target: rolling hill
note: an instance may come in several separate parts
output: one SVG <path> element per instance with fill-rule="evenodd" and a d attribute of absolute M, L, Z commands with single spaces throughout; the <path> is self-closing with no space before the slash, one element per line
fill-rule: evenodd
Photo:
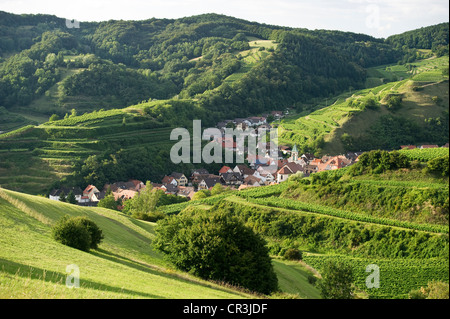
<path fill-rule="evenodd" d="M 327 100 L 315 106 L 313 111 L 304 111 L 299 114 L 295 114 L 283 119 L 279 125 L 280 144 L 296 145 L 304 152 L 317 152 L 321 154 L 337 155 L 350 151 L 367 151 L 373 149 L 399 149 L 400 145 L 417 144 L 437 144 L 444 145 L 448 140 L 449 127 L 448 122 L 449 105 L 448 100 L 448 56 L 417 61 L 412 64 L 400 65 L 386 65 L 368 69 L 367 89 L 345 93 Z M 401 96 L 401 103 L 394 108 L 389 106 L 389 100 L 394 96 Z M 375 102 L 372 107 L 367 107 L 367 101 L 371 100 Z"/>
<path fill-rule="evenodd" d="M 172 298 L 176 299 L 193 298 L 252 298 L 253 296 L 209 282 L 203 281 L 175 270 L 164 262 L 161 255 L 154 251 L 151 246 L 154 224 L 133 219 L 106 209 L 96 208 L 84 208 L 37 197 L 0 189 L 0 219 L 2 234 L 0 241 L 0 298 L 7 298 L 105 298 L 119 299 L 138 298 Z M 86 253 L 55 242 L 50 235 L 51 225 L 66 214 L 73 216 L 86 216 L 99 225 L 106 237 L 97 250 Z M 66 266 L 76 264 L 80 270 L 80 289 L 70 289 L 66 288 Z"/>
<path fill-rule="evenodd" d="M 304 263 L 320 273 L 328 260 L 338 261 L 351 265 L 359 298 L 384 299 L 408 298 L 409 291 L 423 287 L 434 280 L 448 283 L 448 254 L 449 250 L 448 201 L 449 190 L 448 176 L 426 171 L 426 163 L 435 158 L 446 157 L 448 162 L 448 149 L 405 150 L 401 152 L 411 161 L 418 161 L 417 166 L 400 169 L 388 169 L 382 172 L 368 171 L 357 173 L 361 164 L 334 171 L 316 173 L 307 178 L 289 181 L 276 185 L 259 187 L 230 192 L 198 200 L 161 207 L 166 214 L 176 214 L 188 210 L 202 211 L 206 210 L 215 211 L 226 210 L 266 238 L 271 256 L 281 258 L 287 249 L 296 248 L 302 251 Z M 366 286 L 367 270 L 368 265 L 378 265 L 381 274 L 380 287 L 374 290 Z M 281 275 L 287 276 L 300 266 L 297 261 L 293 269 L 286 269 L 277 261 L 275 265 Z M 299 277 L 292 285 L 301 283 L 306 277 Z M 281 277 L 280 282 L 287 280 Z"/>
<path fill-rule="evenodd" d="M 192 120 L 201 119 L 203 127 L 211 127 L 226 119 L 260 115 L 276 110 L 289 110 L 289 115 L 272 123 L 279 128 L 279 144 L 296 145 L 300 152 L 335 155 L 349 151 L 392 150 L 408 144 L 446 144 L 449 135 L 448 68 L 448 23 L 411 31 L 385 39 L 339 31 L 296 29 L 256 23 L 217 14 L 208 14 L 178 19 L 151 19 L 136 21 L 81 22 L 81 28 L 67 28 L 63 18 L 47 15 L 16 15 L 0 11 L 0 231 L 0 298 L 202 298 L 257 298 L 261 296 L 198 278 L 174 269 L 152 246 L 156 225 L 108 209 L 80 207 L 33 195 L 44 194 L 61 185 L 86 187 L 89 183 L 101 188 L 104 184 L 129 179 L 158 182 L 167 174 L 175 171 L 190 175 L 191 169 L 202 167 L 216 173 L 223 164 L 175 164 L 170 162 L 171 130 L 176 127 L 192 128 Z M 367 159 L 353 166 L 275 185 L 228 192 L 198 200 L 159 207 L 164 214 L 174 215 L 186 212 L 228 212 L 266 240 L 282 293 L 271 297 L 320 298 L 319 288 L 315 284 L 329 259 L 352 265 L 358 298 L 408 298 L 408 293 L 433 281 L 448 282 L 448 193 L 448 176 L 439 165 L 448 161 L 448 148 L 428 150 L 403 150 L 396 156 L 370 152 L 361 157 L 377 154 L 384 162 L 376 167 L 369 167 Z M 86 253 L 58 244 L 50 238 L 51 226 L 66 214 L 73 216 L 88 216 L 104 230 L 105 238 L 99 249 Z M 68 289 L 65 284 L 67 265 L 79 266 L 81 277 L 81 289 Z M 382 274 L 380 289 L 373 290 L 366 285 L 367 265 L 378 265 Z M 303 251 L 302 261 L 287 261 L 282 257 L 291 247 Z M 386 168 L 403 156 L 407 157 L 408 166 Z"/>

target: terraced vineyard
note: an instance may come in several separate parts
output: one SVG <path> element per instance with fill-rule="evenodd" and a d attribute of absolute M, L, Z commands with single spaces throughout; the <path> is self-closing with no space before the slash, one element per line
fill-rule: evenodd
<path fill-rule="evenodd" d="M 334 208 L 321 205 L 302 202 L 285 198 L 281 198 L 273 196 L 262 199 L 252 198 L 246 198 L 249 202 L 272 207 L 289 209 L 293 211 L 304 211 L 322 215 L 337 217 L 360 222 L 404 228 L 432 232 L 448 234 L 449 230 L 448 226 L 433 225 L 427 224 L 420 224 L 392 219 L 376 217 L 368 215 L 345 211 Z"/>
<path fill-rule="evenodd" d="M 171 144 L 170 137 L 171 127 L 161 127 L 131 108 L 127 111 L 114 109 L 106 111 L 98 111 L 47 123 L 37 126 L 28 126 L 18 130 L 0 135 L 0 176 L 0 185 L 13 190 L 24 191 L 34 194 L 45 193 L 53 183 L 73 174 L 74 165 L 81 163 L 89 157 L 102 154 L 111 146 L 128 150 L 145 147 L 159 149 L 168 149 Z"/>
<path fill-rule="evenodd" d="M 244 189 L 193 201 L 160 207 L 166 214 L 176 214 L 185 211 L 228 209 L 266 239 L 271 253 L 279 258 L 287 248 L 296 247 L 303 251 L 303 262 L 321 272 L 327 260 L 342 261 L 352 266 L 359 297 L 386 299 L 408 298 L 409 292 L 426 286 L 431 281 L 449 282 L 448 243 L 448 221 L 415 219 L 431 207 L 431 215 L 443 214 L 444 219 L 448 203 L 448 178 L 427 173 L 420 169 L 403 169 L 376 174 L 366 173 L 351 177 L 351 167 L 339 170 L 321 173 L 303 180 L 303 183 L 289 181 L 276 185 Z M 380 268 L 380 288 L 368 288 L 365 281 L 370 274 L 365 268 L 372 263 Z M 411 161 L 421 154 L 424 162 L 448 153 L 448 149 L 433 150 L 413 150 L 409 157 Z M 350 203 L 355 195 L 361 202 L 359 207 L 354 202 L 345 207 L 346 198 L 340 193 L 344 189 Z M 302 294 L 302 289 L 286 283 L 285 291 Z M 277 263 L 279 271 L 287 274 L 294 272 Z M 425 207 L 418 212 L 408 214 L 424 203 Z M 383 212 L 378 211 L 377 200 L 383 205 Z M 316 194 L 326 191 L 328 195 L 321 198 Z M 320 178 L 321 174 L 329 179 Z M 402 208 L 407 213 L 401 213 Z"/>
<path fill-rule="evenodd" d="M 279 145 L 296 145 L 301 149 L 308 150 L 320 149 L 322 154 L 341 154 L 347 151 L 358 151 L 362 146 L 347 145 L 349 136 L 357 140 L 364 134 L 377 119 L 383 116 L 394 116 L 399 115 L 419 126 L 424 126 L 424 118 L 443 116 L 444 107 L 448 112 L 448 106 L 445 102 L 441 103 L 433 103 L 432 98 L 438 91 L 444 95 L 448 94 L 448 76 L 443 74 L 448 65 L 448 57 L 442 57 L 418 61 L 410 65 L 390 65 L 380 66 L 368 69 L 367 88 L 356 91 L 351 89 L 347 92 L 331 99 L 326 99 L 317 102 L 312 111 L 305 111 L 297 115 L 288 116 L 279 123 Z M 386 106 L 386 99 L 392 94 L 403 96 L 404 107 L 394 112 Z M 369 98 L 381 104 L 374 109 L 365 108 L 365 103 Z M 435 86 L 435 89 L 431 89 L 430 85 Z"/>
<path fill-rule="evenodd" d="M 448 259 L 386 259 L 355 258 L 339 255 L 323 255 L 307 254 L 303 260 L 317 270 L 321 271 L 326 262 L 330 260 L 342 262 L 351 265 L 353 272 L 356 287 L 363 291 L 372 299 L 408 299 L 408 292 L 427 286 L 428 282 L 433 280 L 447 282 L 449 281 L 449 263 Z M 370 265 L 375 265 L 379 267 L 379 288 L 367 288 L 366 283 L 367 278 L 373 271 L 366 272 L 366 268 Z"/>
<path fill-rule="evenodd" d="M 415 148 L 417 149 L 407 150 L 409 149 L 400 150 L 399 152 L 405 155 L 411 160 L 417 160 L 421 162 L 426 162 L 432 159 L 439 157 L 445 156 L 449 156 L 449 149 L 447 148 L 433 148 L 425 149 Z"/>

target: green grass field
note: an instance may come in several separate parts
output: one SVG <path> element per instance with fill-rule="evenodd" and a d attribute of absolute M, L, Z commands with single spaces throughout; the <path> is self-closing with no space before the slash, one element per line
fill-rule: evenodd
<path fill-rule="evenodd" d="M 242 56 L 242 63 L 241 67 L 239 71 L 234 73 L 227 77 L 224 81 L 229 84 L 234 82 L 240 79 L 247 73 L 260 61 L 264 59 L 270 55 L 270 52 L 267 51 L 267 49 L 274 50 L 277 48 L 278 44 L 273 41 L 269 40 L 263 40 L 252 37 L 248 37 L 250 49 L 248 50 L 239 52 L 238 55 Z"/>
<path fill-rule="evenodd" d="M 287 261 L 278 259 L 274 259 L 273 262 L 274 268 L 277 274 L 280 288 L 285 292 L 290 294 L 297 295 L 301 298 L 308 299 L 320 299 L 321 297 L 319 289 L 314 285 L 308 282 L 308 276 L 314 276 L 314 273 L 303 263 L 296 261 Z"/>
<path fill-rule="evenodd" d="M 190 298 L 194 299 L 205 298 L 250 298 L 254 296 L 208 282 L 174 270 L 163 260 L 161 255 L 153 250 L 151 244 L 154 234 L 154 224 L 133 219 L 109 210 L 100 208 L 85 208 L 33 196 L 0 189 L 0 227 L 2 234 L 0 238 L 0 298 L 157 298 Z M 86 253 L 55 242 L 50 235 L 51 225 L 66 214 L 73 216 L 86 216 L 93 220 L 103 231 L 105 238 L 97 250 Z M 71 289 L 66 286 L 67 273 L 66 267 L 73 264 L 78 265 L 80 273 L 80 289 Z"/>

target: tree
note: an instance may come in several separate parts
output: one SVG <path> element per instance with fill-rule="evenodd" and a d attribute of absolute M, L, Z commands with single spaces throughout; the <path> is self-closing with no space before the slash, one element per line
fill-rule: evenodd
<path fill-rule="evenodd" d="M 222 184 L 218 183 L 216 184 L 212 187 L 212 188 L 210 192 L 211 192 L 211 196 L 217 195 L 223 193 L 225 191 L 225 187 Z"/>
<path fill-rule="evenodd" d="M 131 199 L 127 200 L 124 207 L 123 212 L 130 215 L 135 218 L 144 220 L 152 222 L 156 222 L 157 220 L 165 218 L 165 214 L 157 210 L 157 206 L 160 204 L 161 198 L 165 195 L 163 191 L 157 189 L 153 189 L 153 187 L 150 181 L 147 181 L 146 186 L 143 190 Z"/>
<path fill-rule="evenodd" d="M 204 279 L 222 281 L 262 293 L 268 294 L 278 289 L 278 283 L 265 242 L 260 236 L 227 211 L 223 210 L 213 211 L 187 211 L 175 216 L 169 217 L 158 223 L 154 245 L 159 251 L 163 252 L 168 260 L 181 270 L 190 272 Z"/>
<path fill-rule="evenodd" d="M 66 202 L 66 195 L 64 191 L 61 191 L 59 198 L 59 201 L 64 202 Z"/>
<path fill-rule="evenodd" d="M 72 192 L 74 191 L 70 191 L 67 196 L 66 201 L 69 203 L 73 204 L 77 204 L 77 201 L 74 193 Z"/>
<path fill-rule="evenodd" d="M 387 103 L 388 108 L 392 110 L 396 110 L 400 108 L 402 103 L 402 97 L 397 95 L 393 95 L 388 98 Z"/>
<path fill-rule="evenodd" d="M 100 228 L 92 221 L 86 217 L 82 216 L 72 217 L 66 215 L 58 221 L 52 228 L 52 235 L 55 240 L 65 245 L 88 252 L 91 248 L 96 249 L 104 237 Z"/>
<path fill-rule="evenodd" d="M 114 195 L 110 194 L 108 195 L 107 195 L 102 199 L 99 202 L 97 206 L 113 210 L 117 210 L 118 203 L 117 202 L 115 199 Z"/>
<path fill-rule="evenodd" d="M 104 236 L 102 230 L 98 227 L 96 223 L 86 217 L 82 216 L 78 216 L 80 217 L 76 217 L 76 218 L 87 230 L 90 235 L 90 248 L 93 249 L 97 249 L 99 245 L 104 238 Z"/>
<path fill-rule="evenodd" d="M 435 158 L 427 162 L 427 171 L 443 176 L 449 176 L 449 155 L 441 157 Z"/>
<path fill-rule="evenodd" d="M 322 274 L 322 281 L 318 284 L 321 291 L 321 294 L 324 299 L 353 299 L 353 275 L 351 266 L 341 262 L 333 261 L 328 261 L 325 265 Z"/>
<path fill-rule="evenodd" d="M 60 119 L 60 117 L 56 114 L 52 114 L 49 119 L 50 122 L 56 121 Z"/>
<path fill-rule="evenodd" d="M 284 259 L 291 260 L 301 260 L 302 258 L 302 252 L 298 249 L 294 248 L 290 248 L 289 250 L 288 248 L 284 254 Z"/>
<path fill-rule="evenodd" d="M 296 172 L 296 173 L 291 175 L 290 177 L 289 175 L 288 181 L 297 181 L 297 182 L 304 178 L 304 173 L 300 171 Z"/>
<path fill-rule="evenodd" d="M 192 200 L 197 200 L 209 197 L 211 194 L 209 190 L 201 190 L 197 192 L 193 195 Z"/>

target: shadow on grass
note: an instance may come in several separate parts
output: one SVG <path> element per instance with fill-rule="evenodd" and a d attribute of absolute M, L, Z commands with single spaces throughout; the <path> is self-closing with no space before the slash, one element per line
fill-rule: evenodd
<path fill-rule="evenodd" d="M 65 285 L 66 279 L 69 274 L 56 272 L 34 267 L 27 265 L 0 258 L 0 271 L 3 271 L 13 275 L 19 276 L 25 278 L 41 280 L 51 283 Z M 164 297 L 153 294 L 111 286 L 93 281 L 80 278 L 80 287 L 108 292 L 123 293 L 132 296 L 137 296 L 145 298 L 160 299 L 164 299 Z"/>
<path fill-rule="evenodd" d="M 224 287 L 218 287 L 208 283 L 209 282 L 201 282 L 199 278 L 199 280 L 187 278 L 181 275 L 175 273 L 169 274 L 170 273 L 165 273 L 163 269 L 136 261 L 130 259 L 110 252 L 103 249 L 97 249 L 94 251 L 89 252 L 95 256 L 109 260 L 113 262 L 118 263 L 131 268 L 158 276 L 174 280 L 178 280 L 182 282 L 193 284 L 207 288 L 222 291 L 228 290 Z M 240 292 L 233 292 L 238 294 Z"/>

